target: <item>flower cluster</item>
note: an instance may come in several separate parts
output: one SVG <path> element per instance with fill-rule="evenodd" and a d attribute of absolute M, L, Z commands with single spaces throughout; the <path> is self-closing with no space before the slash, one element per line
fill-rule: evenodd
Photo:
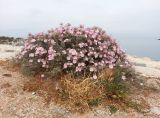
<path fill-rule="evenodd" d="M 27 59 L 27 63 L 32 64 L 37 64 L 37 67 L 46 68 L 50 68 L 50 69 L 54 68 L 53 64 L 60 67 L 62 71 L 67 71 L 65 72 L 73 71 L 76 73 L 80 73 L 87 72 L 92 73 L 94 79 L 98 78 L 97 77 L 96 74 L 99 69 L 107 68 L 111 68 L 112 70 L 115 66 L 119 65 L 124 66 L 128 66 L 129 64 L 128 59 L 127 61 L 125 53 L 112 37 L 105 32 L 105 31 L 98 27 L 91 27 L 91 28 L 81 25 L 77 27 L 74 27 L 69 24 L 66 24 L 54 29 L 49 30 L 47 33 L 39 33 L 34 35 L 30 34 L 29 35 L 28 39 L 25 44 L 24 47 L 19 55 L 19 60 Z"/>

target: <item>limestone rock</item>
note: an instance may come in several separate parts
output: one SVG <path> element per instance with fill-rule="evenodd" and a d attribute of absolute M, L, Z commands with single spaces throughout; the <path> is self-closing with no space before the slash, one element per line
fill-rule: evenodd
<path fill-rule="evenodd" d="M 151 110 L 151 112 L 156 114 L 159 115 L 160 115 L 160 107 L 152 107 Z"/>
<path fill-rule="evenodd" d="M 146 86 L 147 86 L 153 89 L 160 90 L 160 79 L 148 79 L 146 82 Z"/>

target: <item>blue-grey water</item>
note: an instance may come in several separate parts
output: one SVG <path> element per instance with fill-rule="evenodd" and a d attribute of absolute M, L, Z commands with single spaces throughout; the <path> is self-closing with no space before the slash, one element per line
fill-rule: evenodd
<path fill-rule="evenodd" d="M 129 54 L 138 56 L 143 57 L 149 57 L 155 60 L 160 60 L 160 39 L 159 41 L 157 36 L 157 38 L 155 37 L 147 37 L 141 36 L 137 37 L 127 36 L 129 37 L 125 36 L 120 36 L 115 34 L 114 37 L 116 37 L 118 43 L 120 43 L 121 47 Z"/>

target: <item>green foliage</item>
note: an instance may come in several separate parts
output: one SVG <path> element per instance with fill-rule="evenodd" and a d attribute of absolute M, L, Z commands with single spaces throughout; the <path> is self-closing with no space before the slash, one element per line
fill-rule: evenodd
<path fill-rule="evenodd" d="M 69 93 L 64 90 L 65 89 L 62 89 L 58 90 L 59 96 L 63 99 L 61 100 L 65 100 L 69 98 Z"/>
<path fill-rule="evenodd" d="M 123 83 L 108 82 L 106 82 L 105 86 L 106 92 L 106 96 L 109 98 L 116 100 L 120 100 L 125 98 L 127 94 L 127 90 L 128 90 L 125 84 Z"/>
<path fill-rule="evenodd" d="M 120 67 L 118 67 L 114 69 L 112 75 L 108 78 L 107 74 L 105 77 L 104 75 L 102 79 L 101 77 L 99 81 L 100 86 L 102 86 L 105 90 L 105 94 L 107 98 L 114 100 L 120 100 L 125 99 L 126 96 L 129 89 L 127 86 L 127 82 L 123 80 L 122 81 L 122 76 L 126 76 L 125 75 L 126 72 L 124 71 L 128 70 Z"/>
<path fill-rule="evenodd" d="M 21 73 L 26 76 L 33 76 L 35 73 L 31 68 L 22 66 L 21 69 Z"/>
<path fill-rule="evenodd" d="M 112 113 L 110 114 L 116 113 L 118 109 L 119 108 L 114 107 L 116 106 L 110 105 L 109 104 L 109 108 L 108 106 L 110 112 Z"/>
<path fill-rule="evenodd" d="M 100 98 L 96 98 L 94 99 L 88 100 L 88 105 L 91 106 L 98 106 L 99 105 L 101 101 Z"/>
<path fill-rule="evenodd" d="M 29 73 L 28 75 L 46 72 L 51 72 L 52 70 L 52 74 L 57 74 L 57 69 L 58 67 L 58 71 L 69 73 L 73 71 L 77 75 L 81 74 L 88 73 L 92 74 L 92 78 L 95 79 L 97 78 L 97 73 L 100 69 L 107 68 L 113 69 L 115 66 L 120 65 L 128 67 L 130 65 L 126 57 L 125 53 L 120 47 L 114 39 L 110 36 L 102 29 L 98 27 L 88 27 L 80 26 L 76 27 L 69 25 L 71 24 L 66 24 L 54 29 L 49 30 L 46 34 L 42 32 L 34 35 L 30 33 L 24 44 L 24 46 L 21 51 L 17 56 L 17 60 L 19 60 L 24 69 L 27 68 L 26 72 Z M 28 70 L 32 71 L 34 71 L 30 73 Z"/>

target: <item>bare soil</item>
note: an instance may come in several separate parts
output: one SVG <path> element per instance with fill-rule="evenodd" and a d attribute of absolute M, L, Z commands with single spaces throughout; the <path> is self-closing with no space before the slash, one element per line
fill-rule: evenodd
<path fill-rule="evenodd" d="M 141 113 L 136 111 L 132 109 L 130 109 L 126 112 L 122 111 L 118 111 L 114 114 L 111 115 L 111 114 L 107 106 L 106 107 L 106 108 L 100 106 L 97 108 L 93 108 L 93 110 L 84 114 L 74 113 L 69 112 L 69 111 L 60 105 L 58 105 L 53 102 L 52 102 L 48 105 L 46 105 L 43 98 L 34 92 L 27 92 L 23 90 L 24 82 L 24 81 L 29 78 L 23 76 L 17 71 L 11 68 L 7 68 L 4 63 L 0 63 L 0 118 L 160 118 L 160 92 L 158 91 L 143 90 L 143 87 L 141 87 L 141 90 L 137 89 L 133 90 L 133 93 L 130 95 L 136 100 L 145 100 L 149 106 L 149 110 L 146 111 L 148 112 Z"/>

